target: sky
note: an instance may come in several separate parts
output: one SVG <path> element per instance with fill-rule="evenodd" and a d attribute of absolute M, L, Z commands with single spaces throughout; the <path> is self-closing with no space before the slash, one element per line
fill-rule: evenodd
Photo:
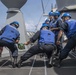
<path fill-rule="evenodd" d="M 42 24 L 45 20 L 47 17 L 43 16 L 43 11 L 41 3 L 41 0 L 27 0 L 26 4 L 19 10 L 21 10 L 23 14 L 26 27 L 27 30 L 31 30 L 36 29 L 36 25 L 39 29 L 40 28 Z M 2 3 L 1 1 L 0 4 L 0 27 L 1 29 L 6 21 L 7 13 L 6 13 L 8 9 L 8 8 L 5 7 Z M 52 2 L 55 6 L 56 3 L 55 0 L 43 0 L 44 10 L 47 15 L 50 11 L 51 10 L 51 6 Z"/>

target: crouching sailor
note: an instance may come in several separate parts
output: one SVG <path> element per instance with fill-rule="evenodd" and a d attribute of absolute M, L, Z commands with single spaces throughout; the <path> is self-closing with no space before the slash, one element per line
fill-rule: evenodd
<path fill-rule="evenodd" d="M 55 49 L 55 34 L 50 30 L 49 29 L 49 25 L 45 23 L 43 23 L 41 29 L 35 33 L 35 34 L 32 38 L 31 37 L 29 41 L 24 43 L 26 45 L 31 44 L 29 43 L 34 43 L 37 39 L 38 41 L 38 43 L 30 48 L 31 49 L 27 50 L 27 52 L 23 54 L 20 58 L 19 62 L 18 63 L 18 67 L 21 67 L 22 62 L 25 61 L 34 55 L 38 54 L 39 53 L 47 53 L 45 54 L 49 57 L 47 58 L 50 59 L 54 49 Z"/>

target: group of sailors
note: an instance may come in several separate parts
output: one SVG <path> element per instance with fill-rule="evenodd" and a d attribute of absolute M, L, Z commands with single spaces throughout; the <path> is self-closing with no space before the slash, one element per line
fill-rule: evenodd
<path fill-rule="evenodd" d="M 24 45 L 29 45 L 27 44 L 34 43 L 37 39 L 38 41 L 38 43 L 31 47 L 21 56 L 19 61 L 18 62 L 17 64 L 18 53 L 18 49 L 16 45 L 15 44 L 19 42 L 20 36 L 20 34 L 18 30 L 17 29 L 19 26 L 19 22 L 15 21 L 11 23 L 8 25 L 7 25 L 3 28 L 2 29 L 0 32 L 0 47 L 4 47 L 4 46 L 9 48 L 12 53 L 12 57 L 14 58 L 14 63 L 13 61 L 12 65 L 14 68 L 17 67 L 21 67 L 22 63 L 31 57 L 37 54 L 41 53 L 45 53 L 47 57 L 49 62 L 48 61 L 48 65 L 50 61 L 53 62 L 55 63 L 50 65 L 58 67 L 62 66 L 61 65 L 62 60 L 66 58 L 71 50 L 75 47 L 76 43 L 76 20 L 72 19 L 71 20 L 71 15 L 69 13 L 65 12 L 61 15 L 59 11 L 51 12 L 53 11 L 49 12 L 48 17 L 49 15 L 49 19 L 46 19 L 44 23 L 42 25 L 40 29 L 41 30 L 39 30 L 33 35 L 34 36 L 30 38 L 29 41 L 25 42 Z M 67 35 L 68 41 L 64 48 L 63 48 L 62 44 L 63 40 L 63 33 L 65 33 L 66 37 Z M 54 55 L 56 56 L 55 60 L 51 60 L 53 61 L 50 60 L 52 57 L 54 51 L 56 51 L 56 53 Z"/>

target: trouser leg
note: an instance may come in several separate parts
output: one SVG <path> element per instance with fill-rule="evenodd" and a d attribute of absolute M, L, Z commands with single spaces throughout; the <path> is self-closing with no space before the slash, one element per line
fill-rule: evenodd
<path fill-rule="evenodd" d="M 41 46 L 43 50 L 46 54 L 48 58 L 50 58 L 54 49 L 54 45 L 49 45 L 51 44 L 47 45 L 43 45 Z"/>
<path fill-rule="evenodd" d="M 46 53 L 51 52 L 54 48 L 54 47 L 49 46 L 51 45 L 46 46 L 48 45 L 42 45 L 40 46 L 36 45 L 32 47 L 27 51 L 27 52 L 23 54 L 23 57 L 22 55 L 18 63 L 18 67 L 20 67 L 22 62 L 25 61 L 34 55 L 40 53 L 44 53 L 48 54 Z M 49 55 L 50 57 L 52 56 L 50 55 Z M 52 53 L 48 53 L 50 54 Z M 51 50 L 51 51 L 50 51 L 50 50 Z"/>
<path fill-rule="evenodd" d="M 71 38 L 67 43 L 63 50 L 61 50 L 60 57 L 61 60 L 67 57 L 70 51 L 74 48 L 76 44 L 76 40 L 73 38 Z"/>
<path fill-rule="evenodd" d="M 25 61 L 34 55 L 39 53 L 43 53 L 43 52 L 38 45 L 36 45 L 32 47 L 28 50 L 26 51 L 28 52 L 26 52 L 21 56 L 17 66 L 19 67 L 17 68 L 20 68 L 23 61 Z"/>
<path fill-rule="evenodd" d="M 61 61 L 67 57 L 70 51 L 74 48 L 76 44 L 76 40 L 73 38 L 71 38 L 67 43 L 65 47 L 63 47 L 65 48 L 61 50 L 59 57 L 60 58 L 55 61 L 55 66 L 60 67 L 61 65 Z"/>
<path fill-rule="evenodd" d="M 62 43 L 63 41 L 63 37 L 60 38 L 60 43 L 62 44 L 59 45 L 55 45 L 57 46 L 57 50 L 55 55 L 59 55 L 61 51 L 63 48 Z M 58 34 L 57 36 L 56 34 L 55 39 L 55 43 L 57 40 Z"/>
<path fill-rule="evenodd" d="M 11 56 L 10 54 L 10 56 L 12 60 L 12 64 L 13 68 L 15 68 L 17 63 L 18 54 L 18 50 L 15 44 L 11 44 L 10 48 L 9 46 Z"/>
<path fill-rule="evenodd" d="M 39 47 L 38 45 L 34 45 L 36 46 L 31 47 L 27 52 L 22 55 L 24 56 L 21 56 L 21 60 L 24 61 L 25 61 L 34 55 L 40 53 L 42 53 L 42 51 Z"/>
<path fill-rule="evenodd" d="M 18 50 L 15 44 L 10 44 L 13 45 L 9 47 L 10 50 L 13 58 L 17 57 L 16 58 L 19 56 L 18 55 Z"/>
<path fill-rule="evenodd" d="M 56 55 L 59 55 L 61 51 L 63 48 L 62 49 L 62 44 L 58 45 L 57 46 L 57 50 Z"/>
<path fill-rule="evenodd" d="M 48 65 L 47 66 L 51 67 L 52 65 L 52 61 L 54 52 L 56 48 L 55 47 L 57 46 L 53 45 L 49 45 L 46 47 L 47 46 L 43 46 L 45 47 L 48 60 Z"/>
<path fill-rule="evenodd" d="M 18 50 L 15 44 L 16 43 L 10 43 L 6 41 L 0 39 L 0 47 L 3 47 L 4 46 L 9 48 L 11 55 L 12 58 L 13 56 L 13 62 L 16 61 L 16 63 L 17 63 L 16 59 L 17 61 L 18 54 Z"/>

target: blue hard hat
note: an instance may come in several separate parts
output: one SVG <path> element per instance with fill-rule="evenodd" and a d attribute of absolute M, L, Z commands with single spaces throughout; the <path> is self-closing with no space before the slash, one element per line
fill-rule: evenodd
<path fill-rule="evenodd" d="M 46 27 L 50 28 L 49 27 L 49 25 L 45 23 L 43 23 L 41 28 Z"/>
<path fill-rule="evenodd" d="M 54 12 L 49 12 L 49 16 L 54 16 Z"/>
<path fill-rule="evenodd" d="M 48 20 L 50 19 L 47 19 L 46 18 L 45 23 L 50 21 Z"/>
<path fill-rule="evenodd" d="M 60 16 L 60 12 L 59 11 L 55 11 L 54 14 L 54 16 Z"/>
<path fill-rule="evenodd" d="M 19 27 L 19 23 L 16 21 L 13 22 L 9 24 L 11 25 L 14 24 L 17 29 Z"/>
<path fill-rule="evenodd" d="M 61 17 L 61 18 L 66 17 L 70 17 L 71 19 L 71 15 L 68 13 L 64 13 Z"/>

